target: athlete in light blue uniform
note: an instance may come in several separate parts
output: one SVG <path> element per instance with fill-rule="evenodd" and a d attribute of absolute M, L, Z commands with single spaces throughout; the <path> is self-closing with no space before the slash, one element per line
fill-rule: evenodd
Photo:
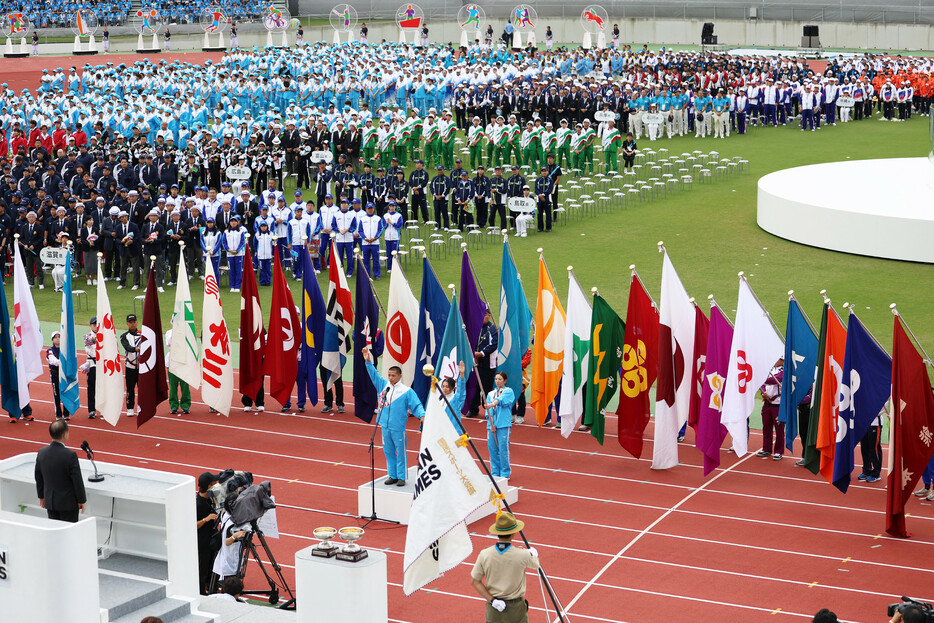
<path fill-rule="evenodd" d="M 515 394 L 511 388 L 505 386 L 507 375 L 501 371 L 494 376 L 495 388 L 488 393 L 485 401 L 488 435 L 488 448 L 490 455 L 491 469 L 492 475 L 508 478 L 511 473 L 509 450 L 510 436 L 512 424 L 512 408 L 516 400 Z"/>

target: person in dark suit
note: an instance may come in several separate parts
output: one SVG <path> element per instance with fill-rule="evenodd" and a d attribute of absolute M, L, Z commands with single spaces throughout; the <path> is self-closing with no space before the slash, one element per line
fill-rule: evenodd
<path fill-rule="evenodd" d="M 120 223 L 116 226 L 115 237 L 121 261 L 121 266 L 118 277 L 119 284 L 117 289 L 122 289 L 126 286 L 127 272 L 132 270 L 133 280 L 133 289 L 137 290 L 140 284 L 141 252 L 140 231 L 136 224 L 129 221 L 129 216 L 125 211 L 121 211 L 119 215 Z"/>
<path fill-rule="evenodd" d="M 49 519 L 59 520 L 74 523 L 78 522 L 79 512 L 84 512 L 87 499 L 77 454 L 64 446 L 69 437 L 68 423 L 63 420 L 55 420 L 48 429 L 53 442 L 38 452 L 35 470 L 35 477 L 40 506 L 46 509 Z"/>
<path fill-rule="evenodd" d="M 154 269 L 156 273 L 156 284 L 159 292 L 164 292 L 163 285 L 166 240 L 165 235 L 165 228 L 159 221 L 161 214 L 157 209 L 152 209 L 148 216 L 148 221 L 143 227 L 140 233 L 142 245 L 143 257 L 147 283 L 149 271 Z M 155 261 L 150 259 L 155 256 Z"/>
<path fill-rule="evenodd" d="M 30 211 L 27 215 L 27 221 L 21 225 L 19 244 L 22 248 L 22 255 L 27 278 L 31 287 L 38 283 L 39 290 L 44 288 L 44 277 L 43 266 L 38 254 L 45 245 L 45 228 L 37 220 L 36 212 Z"/>

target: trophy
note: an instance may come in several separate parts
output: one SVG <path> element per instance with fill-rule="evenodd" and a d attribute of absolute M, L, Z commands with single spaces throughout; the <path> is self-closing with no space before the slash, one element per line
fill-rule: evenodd
<path fill-rule="evenodd" d="M 340 552 L 336 555 L 337 559 L 349 562 L 357 562 L 364 559 L 368 556 L 368 552 L 355 543 L 363 537 L 364 529 L 357 527 L 346 527 L 340 529 L 338 533 L 341 539 L 348 543 L 340 548 Z"/>
<path fill-rule="evenodd" d="M 322 541 L 314 547 L 312 551 L 312 556 L 329 558 L 335 556 L 338 552 L 339 547 L 335 544 L 330 542 L 338 533 L 337 529 L 332 527 L 319 527 L 314 530 L 313 534 L 315 538 Z"/>

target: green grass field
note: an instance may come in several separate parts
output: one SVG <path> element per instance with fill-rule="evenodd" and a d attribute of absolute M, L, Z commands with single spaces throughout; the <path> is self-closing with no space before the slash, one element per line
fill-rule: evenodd
<path fill-rule="evenodd" d="M 739 155 L 749 160 L 752 172 L 616 212 L 558 226 L 554 232 L 509 239 L 532 310 L 536 305 L 538 247 L 542 247 L 558 292 L 563 298 L 567 291 L 567 265 L 571 265 L 585 290 L 595 286 L 621 316 L 625 316 L 630 264 L 635 264 L 652 295 L 658 297 L 661 263 L 656 243 L 663 240 L 688 292 L 702 302 L 711 293 L 732 318 L 738 287 L 737 272 L 743 270 L 780 329 L 784 331 L 788 289 L 793 289 L 814 323 L 819 320 L 821 301 L 819 290 L 826 289 L 840 312 L 845 301 L 852 302 L 863 321 L 886 347 L 891 344 L 892 318 L 888 305 L 894 301 L 924 346 L 934 352 L 934 266 L 869 258 L 811 248 L 779 239 L 759 229 L 756 223 L 756 183 L 759 177 L 777 169 L 836 160 L 927 155 L 928 120 L 917 116 L 908 122 L 895 124 L 870 120 L 803 133 L 796 128 L 764 128 L 723 140 L 679 138 L 657 142 L 652 147 L 667 147 L 672 152 L 718 149 L 722 157 Z M 471 257 L 491 307 L 497 311 L 502 247 L 496 243 L 471 251 Z M 59 322 L 61 297 L 48 286 L 43 291 L 33 290 L 41 321 Z M 460 257 L 457 253 L 432 263 L 443 285 L 459 282 Z M 115 319 L 133 311 L 133 296 L 143 292 L 117 291 L 111 281 L 108 286 Z M 236 337 L 239 325 L 239 295 L 221 291 L 231 335 Z M 406 273 L 416 297 L 420 293 L 421 262 L 410 259 Z M 164 324 L 170 319 L 175 288 L 167 288 L 160 300 Z M 90 311 L 77 310 L 78 325 L 94 314 L 96 288 L 89 288 Z M 196 318 L 200 318 L 202 281 L 191 282 Z M 389 278 L 385 275 L 375 288 L 384 304 L 388 297 Z M 271 287 L 260 287 L 265 310 L 271 296 Z M 7 301 L 12 311 L 12 285 L 7 278 Z M 326 293 L 328 275 L 321 273 L 318 280 Z M 74 286 L 85 290 L 83 278 L 77 278 Z M 288 197 L 295 185 L 290 179 L 286 189 Z M 293 285 L 296 301 L 301 288 Z"/>

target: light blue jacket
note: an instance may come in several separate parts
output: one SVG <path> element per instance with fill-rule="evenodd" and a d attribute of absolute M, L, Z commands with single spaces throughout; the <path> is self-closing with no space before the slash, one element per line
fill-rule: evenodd
<path fill-rule="evenodd" d="M 405 429 L 408 416 L 410 412 L 419 419 L 423 418 L 425 414 L 424 409 L 415 392 L 400 383 L 392 387 L 388 381 L 381 376 L 371 362 L 367 362 L 366 367 L 370 378 L 376 388 L 379 398 L 379 405 L 377 409 L 379 425 L 394 431 L 401 431 Z M 388 400 L 392 401 L 383 406 Z"/>

